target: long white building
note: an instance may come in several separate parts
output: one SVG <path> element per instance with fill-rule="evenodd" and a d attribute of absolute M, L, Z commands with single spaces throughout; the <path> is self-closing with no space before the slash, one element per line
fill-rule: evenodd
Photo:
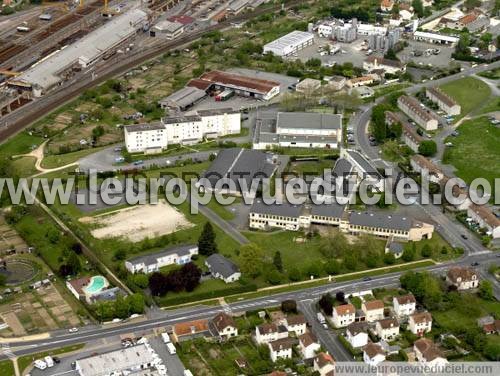
<path fill-rule="evenodd" d="M 148 153 L 158 153 L 165 149 L 171 144 L 181 144 L 186 145 L 198 143 L 205 138 L 213 138 L 240 133 L 241 129 L 241 112 L 228 108 L 223 109 L 209 110 L 200 110 L 196 114 L 174 117 L 163 118 L 161 122 L 146 124 L 131 125 L 124 127 L 125 139 L 125 144 L 128 152 L 133 153 L 141 152 Z"/>
<path fill-rule="evenodd" d="M 302 49 L 314 44 L 314 36 L 312 33 L 300 31 L 294 31 L 276 40 L 265 45 L 263 49 L 263 53 L 272 53 L 277 56 L 281 56 L 282 57 L 291 55 Z"/>

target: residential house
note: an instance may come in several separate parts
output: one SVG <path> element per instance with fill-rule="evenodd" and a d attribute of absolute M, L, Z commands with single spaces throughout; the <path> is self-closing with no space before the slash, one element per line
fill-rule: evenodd
<path fill-rule="evenodd" d="M 322 352 L 321 352 L 314 358 L 313 367 L 314 371 L 315 371 L 319 372 L 320 376 L 333 376 L 334 374 L 335 361 L 333 357 L 329 354 Z"/>
<path fill-rule="evenodd" d="M 483 331 L 486 335 L 493 334 L 500 334 L 500 320 L 495 320 L 493 316 L 488 315 L 480 318 L 477 320 L 478 324 L 478 325 Z"/>
<path fill-rule="evenodd" d="M 346 331 L 346 339 L 350 344 L 354 348 L 359 348 L 367 345 L 368 341 L 368 331 L 369 327 L 366 322 L 355 322 L 348 325 Z"/>
<path fill-rule="evenodd" d="M 206 259 L 205 264 L 214 278 L 222 279 L 225 283 L 229 283 L 237 281 L 241 276 L 240 270 L 237 265 L 230 260 L 217 253 L 213 254 Z"/>
<path fill-rule="evenodd" d="M 419 102 L 416 98 L 407 95 L 403 95 L 398 98 L 397 104 L 399 109 L 416 122 L 422 128 L 427 131 L 437 130 L 439 122 L 439 117 L 431 110 Z"/>
<path fill-rule="evenodd" d="M 208 320 L 198 320 L 174 324 L 172 330 L 172 339 L 176 342 L 180 342 L 209 335 L 209 329 Z"/>
<path fill-rule="evenodd" d="M 417 361 L 426 365 L 430 367 L 437 367 L 442 366 L 448 363 L 448 362 L 436 344 L 431 340 L 427 338 L 421 338 L 414 342 L 414 350 Z"/>
<path fill-rule="evenodd" d="M 400 258 L 402 255 L 404 251 L 404 246 L 402 243 L 391 240 L 393 239 L 388 239 L 388 240 L 385 247 L 385 254 L 389 253 L 393 254 L 396 259 Z"/>
<path fill-rule="evenodd" d="M 268 343 L 270 351 L 270 356 L 272 361 L 275 362 L 279 359 L 292 359 L 292 351 L 295 341 L 294 339 L 290 338 L 283 338 Z"/>
<path fill-rule="evenodd" d="M 415 14 L 414 10 L 412 6 L 406 3 L 400 3 L 399 6 L 399 15 L 402 20 L 407 21 L 411 20 L 414 16 Z"/>
<path fill-rule="evenodd" d="M 306 94 L 307 95 L 311 95 L 315 92 L 321 88 L 321 81 L 316 79 L 306 78 L 297 84 L 295 90 L 300 93 Z"/>
<path fill-rule="evenodd" d="M 374 83 L 375 82 L 375 78 L 370 75 L 366 75 L 368 76 L 363 76 L 349 79 L 346 83 L 347 87 L 351 89 L 357 87 L 365 85 L 370 85 Z"/>
<path fill-rule="evenodd" d="M 209 329 L 212 336 L 217 337 L 222 340 L 226 340 L 230 338 L 238 336 L 238 330 L 235 323 L 233 318 L 227 314 L 223 312 L 217 314 L 213 319 L 209 321 Z"/>
<path fill-rule="evenodd" d="M 382 362 L 386 359 L 385 353 L 380 345 L 372 342 L 369 343 L 363 347 L 363 359 L 365 363 L 370 365 L 371 366 L 376 366 Z"/>
<path fill-rule="evenodd" d="M 435 183 L 439 184 L 443 179 L 445 175 L 441 169 L 435 164 L 425 157 L 419 154 L 414 154 L 410 160 L 410 164 L 415 172 L 419 173 L 424 174 L 428 177 L 429 181 Z"/>
<path fill-rule="evenodd" d="M 379 57 L 374 55 L 370 55 L 364 62 L 362 68 L 369 72 L 380 69 L 384 71 L 384 73 L 395 74 L 406 71 L 406 66 L 400 62 L 395 60 L 390 60 L 383 57 Z"/>
<path fill-rule="evenodd" d="M 328 86 L 332 89 L 338 91 L 343 89 L 346 84 L 347 80 L 344 76 L 333 76 L 328 79 Z"/>
<path fill-rule="evenodd" d="M 423 336 L 426 333 L 430 332 L 432 328 L 432 315 L 428 312 L 421 312 L 410 315 L 409 320 L 409 328 L 412 333 L 419 336 Z"/>
<path fill-rule="evenodd" d="M 393 297 L 393 305 L 394 311 L 397 317 L 403 317 L 408 316 L 414 313 L 416 309 L 416 300 L 412 293 L 406 295 Z"/>
<path fill-rule="evenodd" d="M 316 353 L 320 350 L 321 346 L 318 340 L 314 334 L 308 332 L 299 336 L 299 350 L 302 355 L 302 359 L 310 359 L 315 357 Z"/>
<path fill-rule="evenodd" d="M 479 12 L 472 12 L 465 15 L 456 21 L 453 28 L 460 30 L 462 30 L 465 28 L 471 33 L 475 33 L 480 31 L 486 28 L 490 25 L 490 18 L 486 15 Z"/>
<path fill-rule="evenodd" d="M 460 115 L 461 111 L 461 107 L 455 100 L 445 93 L 438 87 L 430 87 L 426 89 L 426 97 L 437 104 L 441 110 L 445 112 L 449 115 Z"/>
<path fill-rule="evenodd" d="M 381 0 L 380 5 L 380 9 L 384 12 L 391 12 L 394 6 L 394 1 L 392 0 Z"/>
<path fill-rule="evenodd" d="M 384 318 L 384 305 L 383 301 L 379 300 L 370 300 L 372 301 L 367 301 L 363 302 L 361 308 L 365 313 L 367 322 L 374 322 L 380 320 Z"/>
<path fill-rule="evenodd" d="M 447 274 L 446 279 L 448 283 L 455 286 L 459 290 L 464 290 L 476 288 L 479 286 L 479 280 L 478 275 L 473 269 L 465 267 L 453 267 L 448 270 Z"/>
<path fill-rule="evenodd" d="M 269 324 L 270 323 L 266 323 L 261 325 L 257 326 L 256 330 L 255 339 L 258 344 L 263 344 L 267 343 L 288 337 L 288 331 L 285 326 L 281 325 L 277 325 L 273 323 Z"/>
<path fill-rule="evenodd" d="M 473 221 L 479 224 L 480 227 L 486 229 L 488 234 L 494 239 L 500 238 L 500 218 L 495 215 L 490 208 L 484 205 L 477 205 L 472 203 L 467 209 L 468 217 L 472 218 Z"/>
<path fill-rule="evenodd" d="M 332 315 L 332 321 L 335 327 L 339 328 L 347 326 L 355 321 L 355 314 L 356 308 L 351 304 L 347 304 L 334 307 Z"/>
<path fill-rule="evenodd" d="M 191 261 L 192 256 L 198 254 L 198 247 L 195 245 L 184 245 L 186 246 L 173 247 L 157 253 L 135 257 L 126 261 L 125 266 L 128 271 L 133 274 L 138 273 L 143 273 L 147 274 L 158 271 L 163 267 L 176 264 L 181 265 L 185 264 Z"/>
<path fill-rule="evenodd" d="M 424 140 L 423 137 L 418 134 L 414 126 L 409 123 L 406 118 L 397 113 L 389 111 L 386 111 L 386 123 L 390 126 L 397 123 L 401 124 L 402 130 L 402 139 L 405 144 L 416 153 L 417 153 L 421 142 Z"/>
<path fill-rule="evenodd" d="M 396 318 L 388 318 L 378 321 L 376 324 L 375 330 L 378 336 L 382 339 L 386 341 L 390 341 L 396 338 L 399 334 L 399 324 Z"/>
<path fill-rule="evenodd" d="M 288 316 L 286 319 L 286 325 L 285 325 L 288 331 L 289 332 L 293 332 L 297 337 L 306 333 L 307 323 L 305 317 L 302 315 L 294 315 L 292 316 Z"/>

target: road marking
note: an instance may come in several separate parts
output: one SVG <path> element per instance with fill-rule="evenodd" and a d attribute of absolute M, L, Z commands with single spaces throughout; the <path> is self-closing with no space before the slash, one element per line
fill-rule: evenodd
<path fill-rule="evenodd" d="M 10 346 L 9 344 L 2 344 L 1 349 L 2 349 L 2 353 L 10 359 L 12 359 L 16 358 L 16 355 L 11 351 Z"/>

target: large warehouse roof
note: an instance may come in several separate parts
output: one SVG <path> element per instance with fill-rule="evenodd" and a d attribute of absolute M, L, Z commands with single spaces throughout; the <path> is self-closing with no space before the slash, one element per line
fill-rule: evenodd
<path fill-rule="evenodd" d="M 274 41 L 269 43 L 264 46 L 264 50 L 269 49 L 276 50 L 280 50 L 285 48 L 289 46 L 297 46 L 301 45 L 305 43 L 315 36 L 311 33 L 296 30 Z"/>
<path fill-rule="evenodd" d="M 237 74 L 220 71 L 212 71 L 206 73 L 200 77 L 201 80 L 209 82 L 213 84 L 222 86 L 237 90 L 241 90 L 260 93 L 258 94 L 266 94 L 276 87 L 280 87 L 280 83 L 275 81 L 259 79 L 253 77 L 249 77 Z"/>
<path fill-rule="evenodd" d="M 63 71 L 79 61 L 89 64 L 98 58 L 106 52 L 131 36 L 147 21 L 148 15 L 143 11 L 139 9 L 134 9 L 114 18 L 101 27 L 95 30 L 76 42 L 70 45 L 43 61 L 35 65 L 14 79 L 13 82 L 20 81 L 34 86 L 37 85 L 43 89 L 47 89 L 59 83 L 61 79 L 58 75 Z"/>

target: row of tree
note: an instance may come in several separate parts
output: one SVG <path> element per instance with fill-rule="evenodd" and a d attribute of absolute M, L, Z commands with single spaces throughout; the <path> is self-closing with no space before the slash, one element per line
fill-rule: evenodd
<path fill-rule="evenodd" d="M 116 318 L 123 319 L 127 318 L 133 314 L 140 314 L 144 313 L 145 302 L 142 294 L 134 294 L 124 297 L 120 296 L 114 301 L 96 303 L 91 309 L 98 320 L 102 322 L 111 320 Z"/>
<path fill-rule="evenodd" d="M 149 278 L 149 286 L 152 296 L 160 297 L 164 296 L 169 292 L 179 292 L 184 291 L 191 292 L 199 285 L 202 272 L 200 268 L 193 263 L 184 264 L 180 269 L 173 270 L 168 273 L 154 272 Z"/>

